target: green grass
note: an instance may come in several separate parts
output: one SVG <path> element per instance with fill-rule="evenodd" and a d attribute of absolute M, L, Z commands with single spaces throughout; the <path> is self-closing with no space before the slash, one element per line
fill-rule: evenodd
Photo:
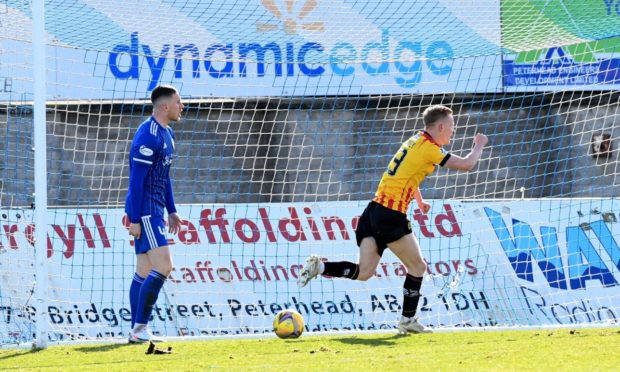
<path fill-rule="evenodd" d="M 537 370 L 553 371 L 616 370 L 620 361 L 620 328 L 603 329 L 551 330 L 484 332 L 463 332 L 402 336 L 392 334 L 319 336 L 303 337 L 297 340 L 280 340 L 275 338 L 174 342 L 158 344 L 159 348 L 173 346 L 173 355 L 145 355 L 147 345 L 104 344 L 53 346 L 43 350 L 0 350 L 0 370 L 46 370 L 113 371 L 118 370 L 173 371 L 213 369 L 228 370 L 286 370 L 295 371 L 318 370 L 350 371 L 421 370 Z"/>

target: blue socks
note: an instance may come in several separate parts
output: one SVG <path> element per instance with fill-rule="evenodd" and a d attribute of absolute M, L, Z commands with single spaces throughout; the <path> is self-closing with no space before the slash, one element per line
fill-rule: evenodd
<path fill-rule="evenodd" d="M 138 305 L 140 289 L 145 279 L 136 272 L 133 277 L 129 292 L 130 303 L 131 311 L 131 326 L 133 329 L 135 322 L 136 314 L 136 310 Z"/>
<path fill-rule="evenodd" d="M 136 310 L 136 314 L 133 318 L 135 324 L 146 325 L 150 318 L 154 304 L 156 303 L 159 293 L 166 279 L 166 277 L 153 269 L 142 284 L 140 288 Z"/>

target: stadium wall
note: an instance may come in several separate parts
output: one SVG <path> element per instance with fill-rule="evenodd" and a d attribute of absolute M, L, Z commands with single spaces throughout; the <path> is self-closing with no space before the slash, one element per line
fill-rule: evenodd
<path fill-rule="evenodd" d="M 425 197 L 433 199 L 470 198 L 610 197 L 620 192 L 617 168 L 620 107 L 616 93 L 587 94 L 580 98 L 578 93 L 565 92 L 545 95 L 535 94 L 480 96 L 435 95 L 432 100 L 409 96 L 394 96 L 382 98 L 286 99 L 273 98 L 260 100 L 243 99 L 227 102 L 188 103 L 182 122 L 173 126 L 176 133 L 177 157 L 173 169 L 178 203 L 277 202 L 365 200 L 372 196 L 380 176 L 399 143 L 421 128 L 420 113 L 429 103 L 451 104 L 457 115 L 457 132 L 449 150 L 465 156 L 471 145 L 471 137 L 477 130 L 490 136 L 490 146 L 475 172 L 465 173 L 441 171 L 435 173 L 422 186 Z M 50 110 L 48 114 L 49 205 L 117 205 L 123 203 L 128 180 L 127 153 L 132 133 L 140 122 L 149 115 L 150 106 L 83 103 Z M 13 107 L 0 113 L 0 129 L 8 138 L 1 146 L 0 166 L 3 170 L 2 205 L 30 206 L 33 175 L 31 113 L 28 107 Z M 596 159 L 591 152 L 592 136 L 600 133 L 611 134 L 612 156 Z"/>

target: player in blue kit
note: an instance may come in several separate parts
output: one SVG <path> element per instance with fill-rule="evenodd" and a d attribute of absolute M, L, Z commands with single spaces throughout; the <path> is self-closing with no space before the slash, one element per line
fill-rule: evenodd
<path fill-rule="evenodd" d="M 172 259 L 167 240 L 164 219 L 164 207 L 168 213 L 168 232 L 176 234 L 181 229 L 182 219 L 177 215 L 169 172 L 175 147 L 174 134 L 169 125 L 171 121 L 179 121 L 184 107 L 177 91 L 173 86 L 157 86 L 152 92 L 151 99 L 153 106 L 152 116 L 140 125 L 134 137 L 129 154 L 130 171 L 128 192 L 126 198 L 125 211 L 130 222 L 129 234 L 135 238 L 136 269 L 129 292 L 132 318 L 132 329 L 129 333 L 129 343 L 139 343 L 153 341 L 162 341 L 149 331 L 147 324 L 161 288 L 172 269 Z"/>

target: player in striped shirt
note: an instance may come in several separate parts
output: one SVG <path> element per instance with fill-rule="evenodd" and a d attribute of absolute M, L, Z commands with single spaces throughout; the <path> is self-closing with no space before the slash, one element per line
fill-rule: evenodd
<path fill-rule="evenodd" d="M 132 142 L 129 157 L 130 172 L 128 193 L 126 198 L 125 211 L 130 222 L 129 234 L 135 238 L 136 269 L 129 292 L 132 317 L 132 329 L 129 333 L 129 342 L 136 343 L 151 341 L 162 341 L 149 331 L 147 324 L 161 288 L 172 269 L 172 259 L 167 240 L 164 219 L 164 207 L 168 214 L 168 232 L 177 234 L 183 223 L 176 210 L 169 172 L 175 147 L 174 134 L 169 125 L 171 121 L 179 121 L 184 107 L 177 91 L 173 86 L 157 86 L 152 92 L 151 99 L 153 106 L 153 115 L 139 126 Z"/>
<path fill-rule="evenodd" d="M 423 200 L 419 190 L 420 183 L 435 170 L 436 165 L 459 170 L 471 170 L 477 163 L 488 140 L 484 134 L 476 134 L 472 151 L 464 158 L 446 152 L 441 146 L 449 144 L 454 131 L 454 121 L 451 108 L 439 105 L 426 108 L 423 114 L 425 129 L 404 142 L 389 164 L 381 179 L 375 197 L 366 208 L 359 220 L 356 232 L 357 243 L 360 248 L 359 263 L 346 262 L 322 262 L 319 256 L 313 255 L 308 258 L 305 266 L 300 273 L 298 283 L 302 288 L 312 279 L 321 274 L 333 277 L 339 277 L 365 281 L 373 276 L 385 249 L 390 248 L 408 270 L 403 289 L 404 296 L 401 319 L 398 325 L 399 333 L 412 333 L 431 332 L 415 318 L 420 295 L 420 290 L 426 265 L 416 238 L 412 233 L 411 224 L 406 215 L 410 203 L 415 199 L 420 210 L 427 214 L 431 206 Z"/>

